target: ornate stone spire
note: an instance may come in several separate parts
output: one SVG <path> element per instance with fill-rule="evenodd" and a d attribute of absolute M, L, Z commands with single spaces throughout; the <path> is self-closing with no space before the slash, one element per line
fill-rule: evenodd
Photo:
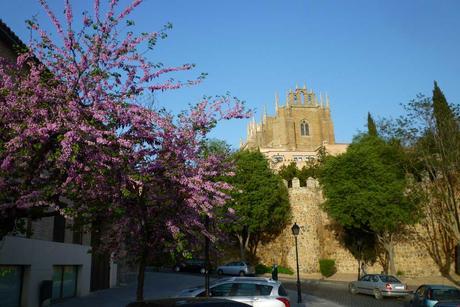
<path fill-rule="evenodd" d="M 290 104 L 290 95 L 292 91 L 290 89 L 286 97 L 286 106 L 289 106 Z"/>
<path fill-rule="evenodd" d="M 277 92 L 275 92 L 275 108 L 277 114 L 279 107 L 279 96 Z"/>
<path fill-rule="evenodd" d="M 267 118 L 267 108 L 265 104 L 264 106 L 263 121 L 263 123 L 265 123 Z"/>

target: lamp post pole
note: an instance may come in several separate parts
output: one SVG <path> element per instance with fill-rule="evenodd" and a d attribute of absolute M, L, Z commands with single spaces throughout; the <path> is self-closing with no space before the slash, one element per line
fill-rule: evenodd
<path fill-rule="evenodd" d="M 299 275 L 299 267 L 298 254 L 298 250 L 297 237 L 300 231 L 300 227 L 295 223 L 292 227 L 291 229 L 293 234 L 295 238 L 296 256 L 297 276 L 297 294 L 298 296 L 297 303 L 301 303 L 302 302 L 301 293 L 301 287 Z"/>
<path fill-rule="evenodd" d="M 210 241 L 208 237 L 206 235 L 205 238 L 205 296 L 208 297 L 209 297 L 209 286 L 210 282 L 209 269 L 210 265 L 209 264 L 209 245 Z M 205 217 L 205 225 L 206 231 L 209 231 L 209 217 L 207 214 Z"/>
<path fill-rule="evenodd" d="M 362 245 L 363 243 L 361 239 L 358 239 L 357 243 L 358 251 L 358 258 L 359 256 L 358 263 L 358 280 L 360 279 L 361 275 L 361 269 L 362 253 Z"/>

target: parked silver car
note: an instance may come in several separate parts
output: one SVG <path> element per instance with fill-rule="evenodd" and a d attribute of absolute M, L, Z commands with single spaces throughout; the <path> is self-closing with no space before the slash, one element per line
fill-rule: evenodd
<path fill-rule="evenodd" d="M 290 307 L 290 303 L 287 292 L 279 281 L 275 281 L 267 278 L 251 277 L 232 277 L 230 278 L 223 278 L 213 282 L 210 286 L 210 296 L 212 297 L 223 298 L 247 304 L 251 306 L 260 307 Z M 180 297 L 201 297 L 205 296 L 205 288 L 201 286 L 196 288 L 186 289 L 180 292 L 177 296 Z"/>
<path fill-rule="evenodd" d="M 396 297 L 405 296 L 411 293 L 411 291 L 407 290 L 407 286 L 395 277 L 390 275 L 376 274 L 368 274 L 363 276 L 360 280 L 351 282 L 349 285 L 349 291 L 353 294 L 360 293 L 373 295 L 377 299 L 381 299 L 385 296 L 392 297 Z"/>
<path fill-rule="evenodd" d="M 229 275 L 237 275 L 241 276 L 250 275 L 254 275 L 255 273 L 255 268 L 251 265 L 246 262 L 242 261 L 238 261 L 236 262 L 231 262 L 224 265 L 219 266 L 216 270 L 218 275 L 226 274 Z"/>
<path fill-rule="evenodd" d="M 460 289 L 451 286 L 441 285 L 421 285 L 414 293 L 411 302 L 411 306 L 416 307 L 451 306 L 460 306 Z"/>

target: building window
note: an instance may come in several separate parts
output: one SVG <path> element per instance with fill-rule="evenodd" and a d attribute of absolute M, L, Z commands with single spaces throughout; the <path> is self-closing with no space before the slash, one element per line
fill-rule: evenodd
<path fill-rule="evenodd" d="M 272 161 L 275 163 L 279 163 L 283 161 L 284 159 L 285 158 L 281 155 L 276 155 L 272 157 Z"/>
<path fill-rule="evenodd" d="M 66 221 L 64 217 L 58 214 L 59 215 L 54 216 L 53 235 L 53 241 L 55 242 L 59 242 L 63 243 L 65 240 L 65 227 Z"/>
<path fill-rule="evenodd" d="M 52 300 L 57 300 L 71 297 L 76 296 L 78 266 L 63 266 L 53 266 L 53 277 L 52 296 Z"/>
<path fill-rule="evenodd" d="M 74 244 L 78 244 L 82 245 L 83 241 L 83 232 L 82 227 L 79 223 L 74 220 L 74 223 L 72 228 L 73 232 L 72 243 Z"/>
<path fill-rule="evenodd" d="M 306 156 L 305 159 L 305 161 L 310 162 L 314 162 L 316 160 L 315 156 Z"/>
<path fill-rule="evenodd" d="M 302 121 L 300 125 L 301 131 L 301 136 L 308 136 L 309 134 L 309 127 L 308 123 L 304 120 L 305 121 Z"/>
<path fill-rule="evenodd" d="M 19 307 L 21 304 L 21 297 L 23 278 L 23 266 L 0 266 L 0 298 L 1 306 L 6 307 Z"/>

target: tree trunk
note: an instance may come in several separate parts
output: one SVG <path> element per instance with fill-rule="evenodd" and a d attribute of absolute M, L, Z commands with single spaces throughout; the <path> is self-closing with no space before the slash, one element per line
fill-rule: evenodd
<path fill-rule="evenodd" d="M 382 256 L 381 252 L 378 256 L 378 260 L 383 269 L 384 274 L 388 274 L 388 257 L 387 252 L 388 251 L 384 250 L 384 254 Z"/>
<path fill-rule="evenodd" d="M 236 234 L 236 235 L 238 239 L 240 247 L 240 255 L 241 261 L 245 261 L 246 259 L 246 251 L 248 250 L 249 246 L 250 235 L 247 226 L 245 226 L 241 232 L 242 233 Z"/>
<path fill-rule="evenodd" d="M 248 231 L 244 245 L 244 248 L 245 252 L 249 250 L 249 245 L 250 235 L 249 231 Z M 244 258 L 243 260 L 245 260 Z"/>
<path fill-rule="evenodd" d="M 139 303 L 140 302 L 144 301 L 144 284 L 145 274 L 146 260 L 146 256 L 144 252 L 140 260 L 139 266 L 137 280 L 137 284 L 136 299 Z"/>
<path fill-rule="evenodd" d="M 240 250 L 240 260 L 245 260 L 245 251 L 244 247 L 243 236 L 239 234 L 237 236 L 239 242 Z"/>
<path fill-rule="evenodd" d="M 386 233 L 385 233 L 381 235 L 377 235 L 379 241 L 382 245 L 386 252 L 388 257 L 388 273 L 392 275 L 396 274 L 396 270 L 394 260 L 395 262 L 395 258 L 394 243 L 392 239 L 392 234 Z"/>
<path fill-rule="evenodd" d="M 260 237 L 258 236 L 253 236 L 252 240 L 251 245 L 250 251 L 253 256 L 255 257 L 257 253 L 258 245 L 260 241 Z"/>
<path fill-rule="evenodd" d="M 395 262 L 395 257 L 394 246 L 392 242 L 391 241 L 388 245 L 387 250 L 388 254 L 389 272 L 391 275 L 395 275 L 396 274 L 396 270 L 394 260 Z"/>

